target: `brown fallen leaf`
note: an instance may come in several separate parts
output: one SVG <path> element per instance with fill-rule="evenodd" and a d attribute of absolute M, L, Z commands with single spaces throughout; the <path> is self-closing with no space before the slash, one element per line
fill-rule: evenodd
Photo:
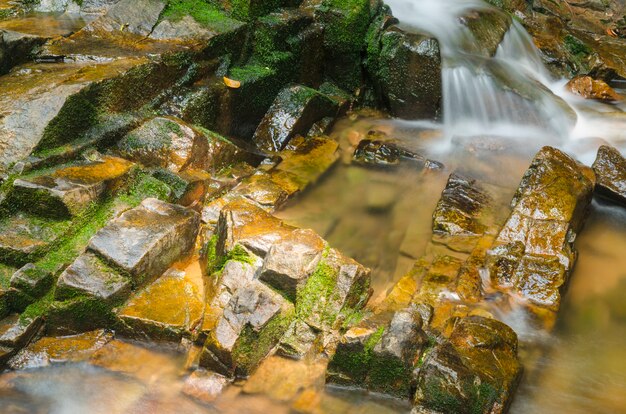
<path fill-rule="evenodd" d="M 241 82 L 236 80 L 231 79 L 227 77 L 224 77 L 223 80 L 226 86 L 230 88 L 236 89 L 241 87 Z"/>

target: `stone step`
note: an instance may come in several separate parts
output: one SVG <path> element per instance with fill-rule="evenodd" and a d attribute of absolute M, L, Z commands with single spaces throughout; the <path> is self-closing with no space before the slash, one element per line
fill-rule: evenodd
<path fill-rule="evenodd" d="M 153 280 L 160 275 L 171 265 L 193 249 L 199 228 L 200 218 L 198 214 L 192 210 L 179 206 L 163 202 L 156 199 L 145 199 L 140 206 L 126 212 L 99 231 L 90 241 L 89 248 L 107 263 L 130 276 L 134 286 L 141 286 Z"/>
<path fill-rule="evenodd" d="M 0 321 L 0 346 L 18 349 L 28 344 L 28 343 L 37 332 L 43 322 L 41 317 L 23 317 L 17 314 L 13 314 Z"/>
<path fill-rule="evenodd" d="M 202 319 L 204 307 L 204 289 L 201 271 L 199 263 L 195 262 L 184 270 L 172 268 L 167 271 L 157 280 L 142 290 L 136 293 L 117 313 L 124 326 L 122 333 L 133 338 L 148 338 L 154 340 L 180 341 L 183 337 L 190 338 Z"/>
<path fill-rule="evenodd" d="M 134 164 L 121 158 L 109 157 L 104 157 L 99 161 L 61 168 L 49 173 L 26 178 L 21 178 L 14 181 L 11 196 L 11 205 L 44 216 L 66 218 L 78 215 L 100 199 L 109 187 L 126 175 Z"/>

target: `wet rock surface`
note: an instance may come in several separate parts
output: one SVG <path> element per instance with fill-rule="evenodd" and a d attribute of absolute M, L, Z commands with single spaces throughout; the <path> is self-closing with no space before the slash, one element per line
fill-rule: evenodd
<path fill-rule="evenodd" d="M 98 232 L 94 238 L 90 241 L 89 248 L 113 266 L 131 275 L 135 284 L 139 285 L 156 277 L 182 256 L 188 253 L 193 247 L 199 224 L 199 216 L 193 211 L 174 205 L 162 202 L 156 199 L 146 199 L 138 208 L 128 211 Z"/>
<path fill-rule="evenodd" d="M 588 76 L 579 76 L 569 81 L 566 87 L 569 91 L 586 99 L 594 99 L 605 102 L 611 102 L 623 100 L 623 97 L 620 95 L 607 84 L 603 81 L 594 79 Z"/>
<path fill-rule="evenodd" d="M 622 203 L 626 202 L 626 161 L 617 149 L 609 146 L 601 146 L 598 151 L 597 157 L 592 167 L 595 173 L 596 179 L 596 185 L 595 190 L 600 194 Z"/>

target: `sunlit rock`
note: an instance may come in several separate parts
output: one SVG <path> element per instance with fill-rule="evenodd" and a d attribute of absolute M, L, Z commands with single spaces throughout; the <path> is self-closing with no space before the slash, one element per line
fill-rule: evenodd
<path fill-rule="evenodd" d="M 595 190 L 600 194 L 621 203 L 626 203 L 626 161 L 617 149 L 604 145 L 599 148 L 597 157 L 593 165 L 593 169 L 596 177 L 596 185 Z"/>
<path fill-rule="evenodd" d="M 46 366 L 52 363 L 75 362 L 83 361 L 89 359 L 97 350 L 101 348 L 113 338 L 112 333 L 102 330 L 97 330 L 78 335 L 61 337 L 44 337 L 29 345 L 12 358 L 9 365 L 12 369 L 17 369 L 37 368 Z"/>
<path fill-rule="evenodd" d="M 164 275 L 131 298 L 120 310 L 118 315 L 126 327 L 122 330 L 127 334 L 136 338 L 150 338 L 156 340 L 180 340 L 183 336 L 190 337 L 192 330 L 196 328 L 202 318 L 203 310 L 202 280 L 197 280 L 193 278 L 184 271 L 174 269 L 170 269 Z"/>
<path fill-rule="evenodd" d="M 48 174 L 15 180 L 11 194 L 12 202 L 28 211 L 50 217 L 69 217 L 77 215 L 85 210 L 104 195 L 105 191 L 127 174 L 134 164 L 121 158 L 105 157 L 102 160 L 86 164 L 66 167 L 58 169 Z"/>
<path fill-rule="evenodd" d="M 594 79 L 589 76 L 578 76 L 568 82 L 566 86 L 567 90 L 586 99 L 593 99 L 605 102 L 611 102 L 623 100 L 624 98 L 620 95 L 604 81 Z"/>
<path fill-rule="evenodd" d="M 510 288 L 535 305 L 554 311 L 560 309 L 561 293 L 565 289 L 576 259 L 576 252 L 573 246 L 576 236 L 582 227 L 591 201 L 595 178 L 592 170 L 579 164 L 559 150 L 545 146 L 537 155 L 525 175 L 512 201 L 513 211 L 496 239 L 494 247 L 488 254 L 488 259 L 492 281 L 503 288 Z"/>
<path fill-rule="evenodd" d="M 127 31 L 131 33 L 143 36 L 149 36 L 158 22 L 161 14 L 166 6 L 166 2 L 159 0 L 154 1 L 148 0 L 121 0 L 114 5 L 110 7 L 105 15 L 97 19 L 88 26 L 90 30 L 123 31 Z"/>
<path fill-rule="evenodd" d="M 89 248 L 106 261 L 131 275 L 135 285 L 140 285 L 157 277 L 175 261 L 179 259 L 193 248 L 199 227 L 200 218 L 198 214 L 191 210 L 154 199 L 145 199 L 140 206 L 123 214 L 98 232 L 90 241 Z"/>

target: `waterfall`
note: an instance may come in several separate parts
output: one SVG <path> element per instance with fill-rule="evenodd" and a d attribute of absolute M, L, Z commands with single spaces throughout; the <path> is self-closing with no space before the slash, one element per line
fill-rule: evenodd
<path fill-rule="evenodd" d="M 566 140 L 576 123 L 576 112 L 560 97 L 551 90 L 554 82 L 541 60 L 539 53 L 531 38 L 521 25 L 514 18 L 493 56 L 480 43 L 467 25 L 463 23 L 463 18 L 477 12 L 505 13 L 479 0 L 387 0 L 395 16 L 399 16 L 404 29 L 425 33 L 438 39 L 442 57 L 443 111 L 444 132 L 450 137 L 486 135 L 496 135 L 506 137 L 548 137 L 552 140 Z M 506 14 L 502 20 L 510 19 Z"/>

